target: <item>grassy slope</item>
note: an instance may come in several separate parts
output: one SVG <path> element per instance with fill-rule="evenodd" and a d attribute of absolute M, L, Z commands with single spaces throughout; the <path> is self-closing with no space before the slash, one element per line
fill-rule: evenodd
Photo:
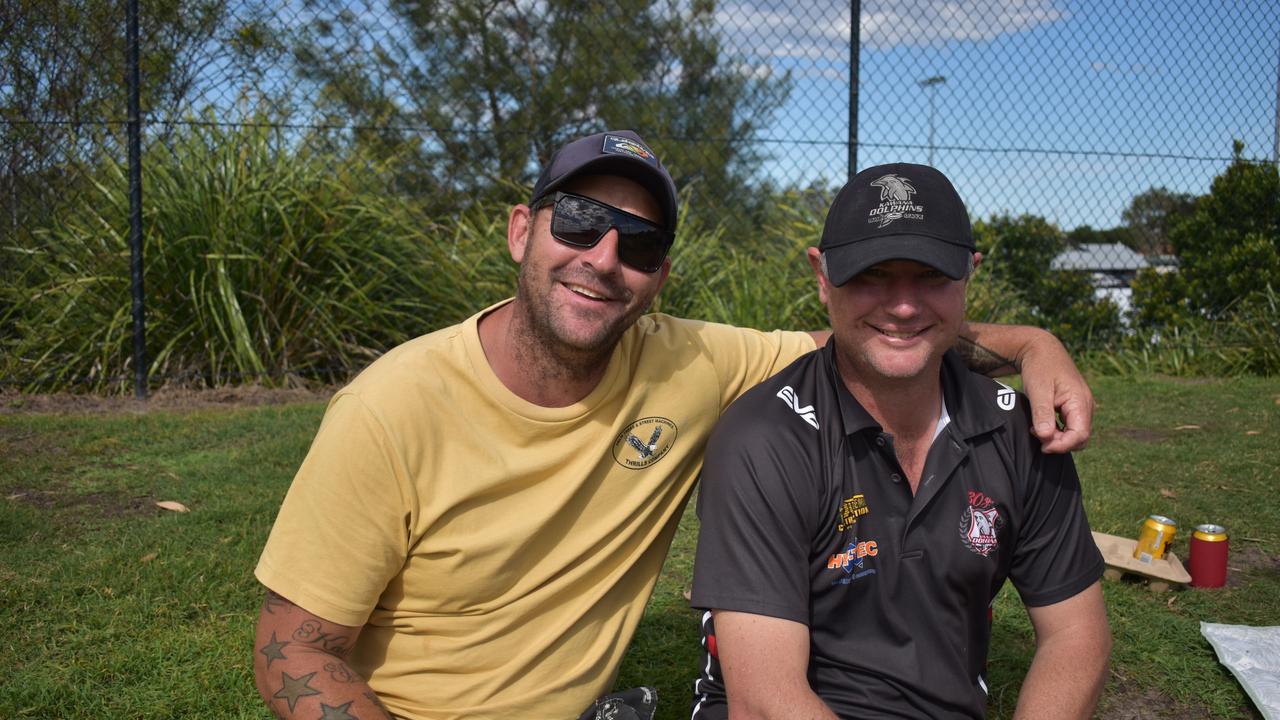
<path fill-rule="evenodd" d="M 100 416 L 0 416 L 0 565 L 0 666 L 7 668 L 0 686 L 0 717 L 269 717 L 251 688 L 250 639 L 260 595 L 250 572 L 280 500 L 320 418 L 319 405 Z M 1232 577 L 1227 589 L 1154 595 L 1141 586 L 1109 582 L 1105 586 L 1116 644 L 1104 714 L 1118 715 L 1128 703 L 1171 711 L 1170 717 L 1249 717 L 1249 701 L 1198 634 L 1199 620 L 1260 625 L 1280 624 L 1273 598 L 1280 597 L 1280 510 L 1271 499 L 1271 483 L 1280 464 L 1280 380 L 1248 379 L 1194 383 L 1161 379 L 1102 378 L 1094 383 L 1100 402 L 1094 446 L 1077 456 L 1092 524 L 1098 530 L 1132 536 L 1146 513 L 1163 512 L 1187 526 L 1211 520 L 1224 523 L 1232 533 Z M 679 535 L 618 684 L 656 684 L 662 698 L 660 718 L 684 718 L 697 658 L 695 618 L 682 597 L 690 576 L 695 530 L 690 513 Z M 991 666 L 992 717 L 1009 717 L 1032 649 L 1030 630 L 1015 594 L 1007 587 L 997 605 Z M 151 502 L 174 499 L 191 506 L 189 515 L 159 511 Z M 1186 558 L 1186 535 L 1175 541 L 1174 551 Z"/>

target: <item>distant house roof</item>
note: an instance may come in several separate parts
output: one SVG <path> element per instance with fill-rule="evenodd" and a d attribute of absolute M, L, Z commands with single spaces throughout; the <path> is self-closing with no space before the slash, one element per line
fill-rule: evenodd
<path fill-rule="evenodd" d="M 1076 248 L 1065 251 L 1054 258 L 1051 264 L 1052 270 L 1079 270 L 1097 272 L 1119 272 L 1134 271 L 1149 266 L 1146 258 L 1123 244 L 1114 243 L 1104 244 L 1084 244 Z"/>

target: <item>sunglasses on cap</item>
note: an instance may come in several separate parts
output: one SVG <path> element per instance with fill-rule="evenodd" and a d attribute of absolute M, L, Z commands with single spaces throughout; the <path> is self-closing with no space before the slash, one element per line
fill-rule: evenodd
<path fill-rule="evenodd" d="M 584 249 L 594 247 L 611 228 L 618 231 L 618 257 L 621 262 L 641 272 L 652 273 L 660 269 L 673 241 L 673 234 L 650 221 L 589 198 L 565 192 L 557 192 L 537 201 L 531 209 L 535 211 L 547 205 L 554 205 L 550 232 L 554 238 L 567 245 Z"/>

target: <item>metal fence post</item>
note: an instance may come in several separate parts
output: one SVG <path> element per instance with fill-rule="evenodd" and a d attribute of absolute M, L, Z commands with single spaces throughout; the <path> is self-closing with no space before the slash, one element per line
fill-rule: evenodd
<path fill-rule="evenodd" d="M 851 0 L 850 9 L 851 26 L 850 31 L 850 64 L 848 153 L 848 179 L 852 179 L 857 171 L 858 114 L 859 57 L 860 53 L 860 0 Z"/>
<path fill-rule="evenodd" d="M 145 324 L 142 216 L 141 156 L 140 148 L 141 134 L 138 11 L 138 0 L 128 0 L 126 4 L 127 24 L 127 60 L 126 79 L 128 87 L 128 114 L 127 129 L 130 218 L 129 242 L 131 251 L 130 270 L 132 301 L 134 381 L 135 398 L 142 400 L 146 399 L 148 390 L 148 372 L 145 339 Z"/>

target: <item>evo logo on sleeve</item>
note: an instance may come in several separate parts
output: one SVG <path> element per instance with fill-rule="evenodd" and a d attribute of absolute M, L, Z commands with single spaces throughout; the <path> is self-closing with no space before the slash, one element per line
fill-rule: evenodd
<path fill-rule="evenodd" d="M 775 396 L 785 401 L 794 412 L 815 429 L 819 429 L 819 424 L 816 418 L 816 414 L 812 405 L 801 406 L 800 402 L 796 393 L 791 386 L 784 386 Z"/>

